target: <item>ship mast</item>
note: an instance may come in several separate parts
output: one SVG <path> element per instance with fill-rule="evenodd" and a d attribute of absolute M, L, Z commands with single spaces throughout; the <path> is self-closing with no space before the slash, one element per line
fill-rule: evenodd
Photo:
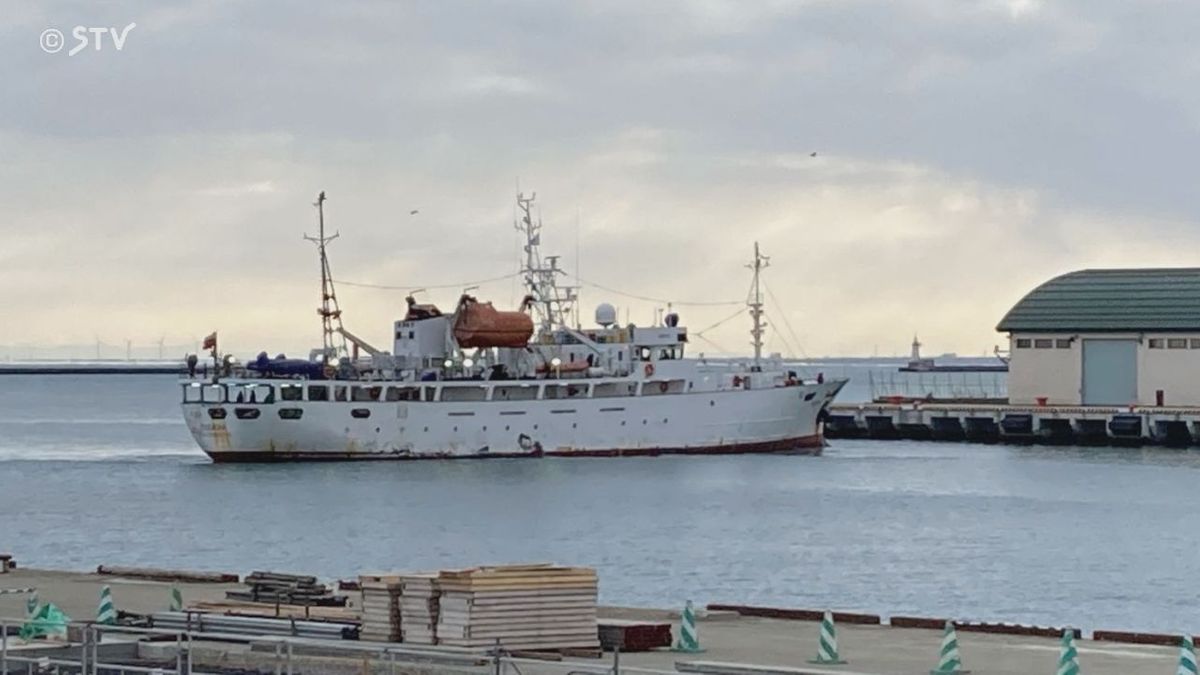
<path fill-rule="evenodd" d="M 760 253 L 758 242 L 754 244 L 754 261 L 746 267 L 753 269 L 753 290 L 751 300 L 747 302 L 753 322 L 751 333 L 753 340 L 751 344 L 754 348 L 754 365 L 757 369 L 760 365 L 763 342 L 762 338 L 765 331 L 766 324 L 763 320 L 763 305 L 760 287 L 760 271 L 769 266 L 769 258 Z"/>
<path fill-rule="evenodd" d="M 327 244 L 337 238 L 340 232 L 327 237 L 325 233 L 323 211 L 323 204 L 326 198 L 323 190 L 314 204 L 318 211 L 319 223 L 319 233 L 317 237 L 304 235 L 305 239 L 314 243 L 318 248 L 321 270 L 321 305 L 317 311 L 322 320 L 323 347 L 322 352 L 322 364 L 328 364 L 331 356 L 346 352 L 345 337 L 341 338 L 340 352 L 334 344 L 335 332 L 342 337 L 342 328 L 341 311 L 337 300 L 326 248 Z"/>
<path fill-rule="evenodd" d="M 518 193 L 517 200 L 520 216 L 514 227 L 525 236 L 525 260 L 521 271 L 529 294 L 533 296 L 535 308 L 543 334 L 551 332 L 556 325 L 566 325 L 571 315 L 571 309 L 577 298 L 577 286 L 557 286 L 557 276 L 565 273 L 558 265 L 559 256 L 548 256 L 543 260 L 540 254 L 540 234 L 542 227 L 540 218 L 535 222 L 532 216 L 532 207 L 537 193 L 532 193 L 527 197 L 522 193 Z"/>

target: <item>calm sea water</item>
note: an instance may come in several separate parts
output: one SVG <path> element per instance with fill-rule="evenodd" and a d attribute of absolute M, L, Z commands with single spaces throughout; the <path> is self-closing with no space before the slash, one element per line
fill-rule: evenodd
<path fill-rule="evenodd" d="M 1200 573 L 1195 529 L 1200 453 L 1170 450 L 1121 450 L 836 441 L 822 458 L 767 456 L 236 466 L 213 466 L 195 449 L 178 417 L 174 379 L 154 376 L 0 377 L 0 545 L 26 565 L 86 569 L 101 563 L 250 571 L 260 567 L 346 578 L 360 571 L 544 560 L 594 565 L 600 569 L 602 602 L 672 607 L 686 600 L 765 604 L 1150 630 L 1198 630 L 1200 623 L 1191 586 Z"/>

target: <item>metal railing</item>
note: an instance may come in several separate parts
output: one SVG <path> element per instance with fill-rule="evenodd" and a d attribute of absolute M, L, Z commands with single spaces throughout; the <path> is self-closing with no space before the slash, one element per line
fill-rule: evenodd
<path fill-rule="evenodd" d="M 24 666 L 27 673 L 69 672 L 84 675 L 98 675 L 102 670 L 108 673 L 158 675 L 209 675 L 193 667 L 193 654 L 196 643 L 228 643 L 273 646 L 273 654 L 262 655 L 277 675 L 293 675 L 307 658 L 343 658 L 369 662 L 393 675 L 402 667 L 435 667 L 438 672 L 454 672 L 472 675 L 606 675 L 677 675 L 676 671 L 622 665 L 620 650 L 614 650 L 608 659 L 591 661 L 569 660 L 554 661 L 516 655 L 501 645 L 483 652 L 451 647 L 410 645 L 264 635 L 253 635 L 107 625 L 85 622 L 71 622 L 63 626 L 65 630 L 82 638 L 80 642 L 28 642 L 42 648 L 14 647 L 10 629 L 23 624 L 25 620 L 0 618 L 0 675 L 8 675 L 14 666 Z M 102 658 L 101 645 L 121 645 L 119 640 L 104 643 L 106 633 L 132 639 L 124 644 L 138 644 L 137 638 L 154 639 L 158 645 L 163 638 L 175 638 L 175 662 L 173 667 L 138 665 Z M 78 650 L 77 655 L 39 653 L 51 650 Z"/>
<path fill-rule="evenodd" d="M 1007 378 L 1005 373 L 995 372 L 893 372 L 877 373 L 868 371 L 868 381 L 871 401 L 892 396 L 899 396 L 907 398 L 928 398 L 958 400 L 981 399 L 1007 399 Z"/>

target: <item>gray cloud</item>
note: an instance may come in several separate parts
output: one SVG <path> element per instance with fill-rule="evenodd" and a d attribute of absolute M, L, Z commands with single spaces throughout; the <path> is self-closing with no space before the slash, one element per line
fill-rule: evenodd
<path fill-rule="evenodd" d="M 1197 203 L 1190 170 L 1197 151 L 1198 96 L 1187 86 L 1200 60 L 1191 34 L 1200 5 L 1004 1 L 682 2 L 355 2 L 297 5 L 279 2 L 50 2 L 14 8 L 1 28 L 0 191 L 6 240 L 0 282 L 23 289 L 14 306 L 22 320 L 0 328 L 0 341 L 88 340 L 94 331 L 198 334 L 220 324 L 249 346 L 273 340 L 303 347 L 312 323 L 312 253 L 299 235 L 312 227 L 311 199 L 320 188 L 329 190 L 331 219 L 347 235 L 335 245 L 339 276 L 367 281 L 423 284 L 496 276 L 515 267 L 510 198 L 516 178 L 542 194 L 550 241 L 572 259 L 577 212 L 584 278 L 669 299 L 742 295 L 749 243 L 761 237 L 775 255 L 772 284 L 811 353 L 866 350 L 919 329 L 953 349 L 976 352 L 996 340 L 990 328 L 1009 303 L 1046 276 L 1080 266 L 1185 263 Z M 44 54 L 36 40 L 45 27 L 124 25 L 137 22 L 123 51 Z M 381 335 L 400 302 L 397 294 L 346 289 L 346 302 Z M 744 344 L 744 326 L 719 331 L 720 343 Z M 696 309 L 693 327 L 720 319 L 719 310 Z"/>

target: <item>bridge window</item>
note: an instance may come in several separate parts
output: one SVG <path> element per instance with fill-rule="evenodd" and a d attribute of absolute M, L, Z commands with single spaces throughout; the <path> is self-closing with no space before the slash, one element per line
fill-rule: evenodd
<path fill-rule="evenodd" d="M 308 385 L 308 401 L 329 401 L 329 388 L 325 385 Z"/>
<path fill-rule="evenodd" d="M 1148 342 L 1148 347 L 1151 349 L 1163 349 L 1163 339 L 1159 338 L 1151 338 Z"/>
<path fill-rule="evenodd" d="M 284 401 L 299 401 L 303 400 L 303 389 L 302 385 L 296 384 L 283 384 L 279 388 L 280 399 Z"/>
<path fill-rule="evenodd" d="M 1059 349 L 1070 349 L 1072 345 L 1072 339 L 1055 339 L 1055 347 Z"/>
<path fill-rule="evenodd" d="M 419 400 L 419 389 L 411 387 L 388 387 L 386 394 L 386 400 L 390 402 L 403 401 L 414 401 Z"/>
<path fill-rule="evenodd" d="M 1034 348 L 1039 349 L 1047 349 L 1053 347 L 1053 340 L 1049 339 L 1034 339 Z"/>
<path fill-rule="evenodd" d="M 1170 349 L 1187 349 L 1187 339 L 1181 338 L 1172 338 L 1167 340 L 1167 347 Z"/>
<path fill-rule="evenodd" d="M 1031 347 L 1031 340 L 1027 338 L 1018 338 L 1015 342 L 1015 347 L 1019 349 L 1027 349 Z"/>
<path fill-rule="evenodd" d="M 351 400 L 357 402 L 371 402 L 378 401 L 383 388 L 378 386 L 368 387 L 354 386 L 351 390 Z"/>

